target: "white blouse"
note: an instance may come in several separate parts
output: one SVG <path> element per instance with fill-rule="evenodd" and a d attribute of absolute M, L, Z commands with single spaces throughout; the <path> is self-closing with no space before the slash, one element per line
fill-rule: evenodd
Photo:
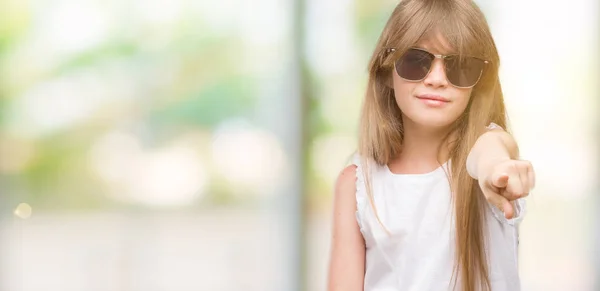
<path fill-rule="evenodd" d="M 356 197 L 357 201 L 356 217 L 366 244 L 366 253 L 364 287 L 364 291 L 424 291 L 451 290 L 454 285 L 451 280 L 455 259 L 455 227 L 450 188 L 447 175 L 449 167 L 447 163 L 431 172 L 423 174 L 393 174 L 386 165 L 380 166 L 373 162 L 368 165 L 374 204 L 382 224 L 390 231 L 389 235 L 377 220 L 367 194 L 364 173 L 365 168 L 361 165 L 360 158 L 357 154 L 353 162 L 357 167 Z M 485 247 L 489 266 L 489 277 L 493 291 L 520 291 L 517 257 L 518 235 L 518 225 L 525 213 L 525 200 L 519 199 L 516 204 L 514 219 L 507 220 L 501 211 L 488 203 L 485 219 L 487 228 Z M 460 281 L 455 274 L 456 290 L 460 290 Z"/>

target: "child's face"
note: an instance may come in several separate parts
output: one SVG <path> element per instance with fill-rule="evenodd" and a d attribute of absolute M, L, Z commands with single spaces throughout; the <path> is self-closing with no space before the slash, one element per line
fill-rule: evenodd
<path fill-rule="evenodd" d="M 407 81 L 399 76 L 396 70 L 392 70 L 393 74 L 393 84 L 396 101 L 403 114 L 404 119 L 408 118 L 412 122 L 424 127 L 441 128 L 451 125 L 464 111 L 468 104 L 472 88 L 458 88 L 449 83 L 445 73 L 443 60 L 437 57 L 433 62 L 430 72 L 423 80 L 417 82 L 413 81 Z M 417 44 L 416 47 L 423 49 L 437 55 L 438 54 L 446 55 L 453 53 L 447 42 L 442 36 L 434 34 L 434 35 Z"/>

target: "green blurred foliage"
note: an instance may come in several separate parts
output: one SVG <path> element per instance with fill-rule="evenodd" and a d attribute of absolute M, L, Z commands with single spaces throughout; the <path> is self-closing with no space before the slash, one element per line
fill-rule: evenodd
<path fill-rule="evenodd" d="M 44 208 L 84 209 L 114 206 L 120 203 L 107 198 L 108 187 L 89 167 L 89 151 L 100 136 L 115 129 L 127 131 L 140 139 L 143 148 L 150 149 L 167 144 L 175 137 L 191 132 L 200 132 L 207 135 L 222 123 L 232 118 L 239 118 L 252 122 L 257 118 L 260 92 L 262 64 L 255 64 L 250 69 L 241 65 L 242 58 L 249 58 L 244 52 L 242 32 L 234 29 L 214 30 L 202 20 L 187 11 L 169 27 L 142 24 L 128 18 L 137 14 L 117 13 L 115 4 L 106 4 L 110 12 L 122 18 L 104 41 L 92 47 L 52 59 L 48 64 L 34 64 L 35 71 L 21 71 L 20 65 L 25 65 L 26 59 L 15 59 L 16 53 L 23 48 L 43 52 L 45 47 L 37 47 L 28 39 L 37 28 L 35 17 L 45 16 L 40 3 L 11 0 L 0 0 L 0 85 L 0 137 L 9 145 L 15 140 L 34 149 L 35 153 L 25 167 L 15 172 L 0 173 L 6 182 L 2 189 L 10 191 L 15 200 L 25 200 Z M 131 81 L 132 95 L 130 99 L 101 102 L 91 115 L 74 124 L 32 137 L 23 137 L 11 130 L 10 117 L 20 113 L 13 111 L 26 93 L 30 90 L 57 79 L 88 74 L 101 80 L 110 79 L 115 67 Z M 312 161 L 312 143 L 318 138 L 340 133 L 354 136 L 352 114 L 336 116 L 344 122 L 331 123 L 323 109 L 329 90 L 336 80 L 324 79 L 313 69 L 305 67 L 306 82 L 303 90 L 308 103 L 304 124 L 307 130 L 306 157 L 309 204 L 316 206 L 328 202 L 332 181 L 317 176 Z M 359 43 L 360 61 L 364 68 L 378 35 L 391 11 L 391 3 L 356 1 L 354 32 Z M 210 180 L 206 196 L 199 203 L 222 205 L 252 202 L 253 196 L 238 196 L 226 180 L 213 170 L 209 169 Z M 361 91 L 349 97 L 346 102 L 360 102 Z M 200 151 L 209 151 L 210 145 L 205 143 Z M 265 64 L 272 67 L 281 67 L 286 64 Z M 10 155 L 10 149 L 1 153 Z M 209 160 L 206 165 L 214 167 Z M 109 88 L 115 84 L 106 83 Z"/>

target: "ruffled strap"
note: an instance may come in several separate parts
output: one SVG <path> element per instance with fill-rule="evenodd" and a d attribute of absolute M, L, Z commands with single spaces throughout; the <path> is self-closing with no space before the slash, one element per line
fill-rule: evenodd
<path fill-rule="evenodd" d="M 353 156 L 352 164 L 356 165 L 356 195 L 355 193 L 357 206 L 356 216 L 357 222 L 362 233 L 364 222 L 364 209 L 368 202 L 368 198 L 366 188 L 364 170 L 362 164 L 360 155 L 358 153 Z"/>
<path fill-rule="evenodd" d="M 491 122 L 487 127 L 486 125 L 486 130 L 493 130 L 499 128 L 503 130 L 505 130 L 497 124 L 493 122 Z"/>

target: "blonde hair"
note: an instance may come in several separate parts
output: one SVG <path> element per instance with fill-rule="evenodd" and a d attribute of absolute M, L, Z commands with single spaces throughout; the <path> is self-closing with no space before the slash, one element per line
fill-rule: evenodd
<path fill-rule="evenodd" d="M 451 174 L 449 180 L 452 191 L 456 224 L 456 260 L 453 275 L 461 276 L 462 291 L 491 290 L 484 238 L 484 206 L 485 200 L 477 184 L 466 171 L 466 158 L 476 140 L 491 121 L 507 129 L 503 96 L 498 76 L 499 56 L 485 17 L 474 2 L 466 0 L 404 0 L 398 4 L 383 30 L 369 64 L 369 78 L 361 116 L 358 151 L 361 157 L 361 163 L 367 167 L 372 160 L 379 165 L 385 165 L 401 153 L 404 136 L 401 111 L 396 103 L 393 89 L 389 86 L 395 62 L 404 52 L 434 31 L 440 33 L 458 54 L 478 57 L 490 61 L 478 83 L 473 89 L 470 100 L 464 112 L 452 125 L 451 131 L 444 140 L 449 152 Z M 368 195 L 378 220 L 382 226 L 374 203 L 367 168 L 364 172 Z M 388 48 L 396 48 L 394 52 L 388 52 Z M 452 134 L 460 138 L 450 140 Z"/>

